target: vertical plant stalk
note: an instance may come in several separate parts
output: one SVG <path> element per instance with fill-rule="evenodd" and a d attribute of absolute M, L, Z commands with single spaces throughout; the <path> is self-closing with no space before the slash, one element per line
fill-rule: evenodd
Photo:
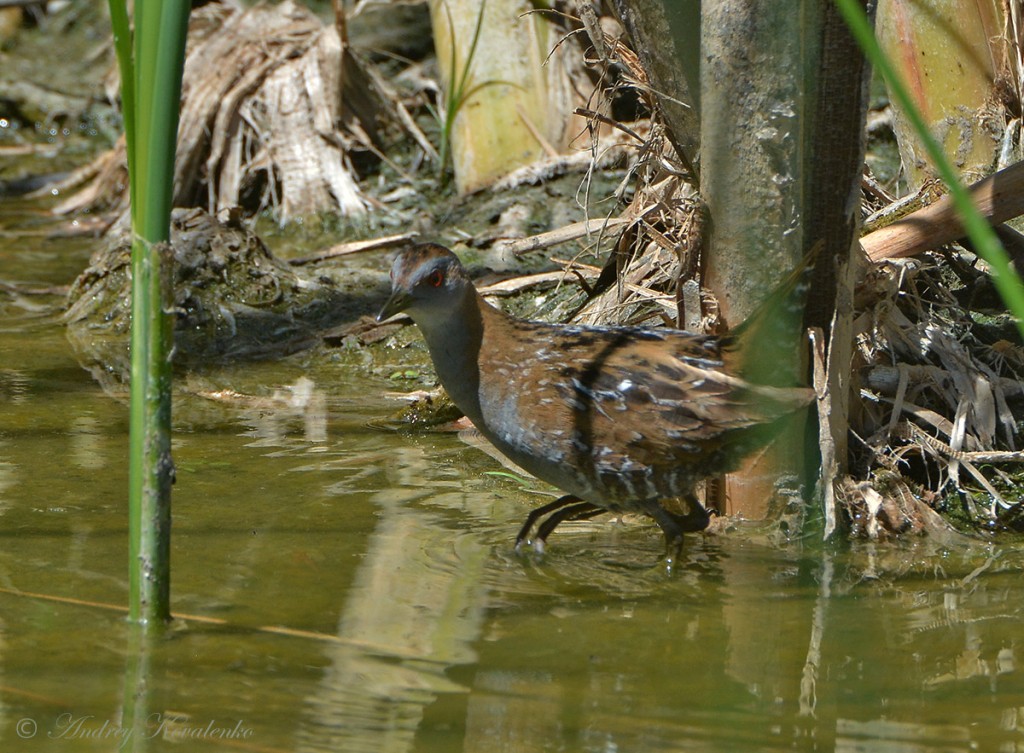
<path fill-rule="evenodd" d="M 700 116 L 700 186 L 712 223 L 702 254 L 704 282 L 718 300 L 720 314 L 728 327 L 736 327 L 753 315 L 767 292 L 775 289 L 788 271 L 797 267 L 808 249 L 805 225 L 807 194 L 802 178 L 806 144 L 805 126 L 810 102 L 805 70 L 818 53 L 817 3 L 807 0 L 785 5 L 767 0 L 705 0 L 701 3 Z M 793 419 L 765 451 L 750 458 L 718 488 L 718 498 L 710 501 L 721 513 L 753 520 L 767 520 L 777 509 L 788 507 L 804 476 L 802 420 Z M 756 383 L 786 386 L 800 382 L 800 324 L 798 312 L 780 307 L 781 320 L 771 323 L 772 337 L 749 338 L 741 355 L 744 377 Z"/>
<path fill-rule="evenodd" d="M 574 107 L 581 104 L 568 78 L 572 57 L 569 45 L 549 57 L 552 48 L 558 47 L 558 33 L 554 25 L 537 13 L 528 13 L 532 6 L 525 0 L 507 0 L 497 3 L 484 0 L 430 0 L 429 7 L 443 93 L 435 112 L 440 132 L 441 171 L 452 169 L 457 190 L 462 196 L 485 187 L 520 166 L 563 152 L 577 131 L 572 128 Z"/>
<path fill-rule="evenodd" d="M 132 296 L 129 506 L 129 616 L 133 621 L 155 624 L 169 620 L 171 489 L 173 481 L 173 462 L 171 458 L 171 358 L 172 336 L 171 318 L 167 315 L 162 281 L 171 275 L 170 265 L 162 262 L 169 257 L 170 247 L 164 243 L 153 244 L 136 234 L 132 244 Z"/>
<path fill-rule="evenodd" d="M 121 80 L 130 185 L 132 232 L 132 281 L 131 384 L 129 474 L 129 619 L 146 624 L 159 624 L 169 619 L 170 551 L 170 491 L 173 480 L 171 453 L 171 356 L 173 331 L 171 281 L 170 216 L 173 193 L 175 149 L 190 2 L 186 0 L 154 0 L 135 4 L 135 31 L 132 35 L 124 0 L 109 0 Z"/>
<path fill-rule="evenodd" d="M 816 502 L 821 502 L 823 516 L 808 515 L 805 521 L 805 534 L 811 525 L 827 539 L 834 534 L 841 520 L 835 513 L 836 482 L 847 473 L 849 422 L 855 336 L 853 298 L 862 255 L 859 248 L 862 169 L 866 145 L 865 130 L 871 69 L 834 3 L 824 3 L 819 10 L 820 51 L 809 87 L 810 103 L 807 114 L 803 168 L 805 203 L 803 223 L 805 244 L 823 243 L 809 287 L 802 327 L 818 330 L 812 343 L 813 360 L 822 366 L 823 374 L 815 370 L 814 383 L 818 393 L 818 434 L 808 440 L 807 455 L 819 457 Z"/>
<path fill-rule="evenodd" d="M 1011 65 L 1013 55 L 1008 30 L 1009 3 L 1002 0 L 878 0 L 875 26 L 878 45 L 902 80 L 930 132 L 941 144 L 945 153 L 965 182 L 972 183 L 989 174 L 998 161 L 1007 126 L 1013 117 L 1002 93 L 1003 85 L 1014 80 Z M 893 126 L 908 185 L 913 191 L 935 176 L 925 149 L 902 108 L 893 108 Z"/>

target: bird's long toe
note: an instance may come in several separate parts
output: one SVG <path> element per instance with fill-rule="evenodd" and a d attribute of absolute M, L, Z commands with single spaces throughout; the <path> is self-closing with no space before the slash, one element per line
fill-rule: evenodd
<path fill-rule="evenodd" d="M 521 548 L 522 544 L 529 541 L 531 531 L 539 519 L 560 509 L 581 502 L 578 498 L 572 495 L 565 495 L 552 502 L 533 509 L 528 514 L 516 537 L 515 548 L 517 551 Z"/>

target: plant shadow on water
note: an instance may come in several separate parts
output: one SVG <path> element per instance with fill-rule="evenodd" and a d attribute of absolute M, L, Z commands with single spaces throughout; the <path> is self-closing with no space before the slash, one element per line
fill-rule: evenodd
<path fill-rule="evenodd" d="M 214 368 L 176 398 L 172 604 L 179 621 L 150 648 L 143 679 L 148 725 L 131 741 L 134 749 L 354 751 L 481 751 L 902 750 L 1015 750 L 1024 745 L 1024 684 L 1019 668 L 1024 600 L 1019 546 L 976 542 L 948 547 L 926 541 L 879 544 L 766 546 L 743 535 L 688 536 L 681 564 L 669 575 L 662 562 L 663 538 L 654 525 L 610 523 L 607 518 L 560 527 L 544 556 L 512 552 L 513 535 L 538 497 L 490 475 L 494 461 L 450 435 L 404 435 L 369 426 L 391 410 L 386 379 L 356 358 L 327 364 L 295 356 L 276 363 Z M 0 745 L 5 750 L 92 751 L 118 749 L 134 651 L 126 621 L 126 407 L 103 394 L 71 357 L 58 316 L 59 299 L 0 299 L 0 653 Z M 8 274 L 48 285 L 65 281 L 75 261 L 45 245 L 31 252 L 54 261 Z M 213 401 L 209 396 L 227 386 L 246 399 Z M 66 252 L 84 262 L 86 246 Z"/>

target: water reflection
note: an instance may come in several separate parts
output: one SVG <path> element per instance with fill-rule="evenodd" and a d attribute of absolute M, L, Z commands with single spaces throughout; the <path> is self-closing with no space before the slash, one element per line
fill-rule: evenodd
<path fill-rule="evenodd" d="M 308 451 L 326 442 L 328 438 L 328 393 L 313 380 L 303 375 L 288 384 L 272 388 L 269 394 L 246 394 L 234 388 L 222 388 L 196 376 L 187 377 L 187 388 L 190 393 L 235 411 L 233 419 L 248 424 L 247 433 L 253 438 L 253 447 L 285 447 L 294 445 L 292 439 L 296 434 L 294 427 L 301 426 L 302 430 L 298 437 Z M 189 411 L 189 418 L 200 418 L 196 413 Z"/>
<path fill-rule="evenodd" d="M 98 419 L 94 416 L 87 414 L 70 417 L 69 434 L 70 445 L 67 458 L 75 465 L 84 470 L 98 471 L 105 466 L 108 458 L 102 450 L 104 438 Z"/>
<path fill-rule="evenodd" d="M 953 582 L 924 581 L 909 595 L 897 583 L 898 603 L 910 599 L 949 618 L 947 588 L 959 591 L 960 632 L 947 647 L 912 629 L 916 617 L 872 583 L 857 582 L 859 564 L 844 558 L 837 571 L 829 553 L 794 559 L 773 551 L 755 553 L 730 546 L 719 561 L 721 590 L 706 590 L 701 601 L 682 603 L 665 593 L 647 597 L 625 613 L 600 600 L 594 609 L 579 608 L 559 619 L 549 613 L 499 617 L 502 648 L 484 652 L 466 713 L 466 749 L 513 751 L 535 731 L 543 730 L 544 745 L 527 749 L 624 750 L 782 749 L 807 746 L 817 749 L 864 750 L 867 739 L 899 744 L 901 750 L 959 749 L 962 740 L 981 750 L 996 740 L 1015 745 L 1000 735 L 1016 726 L 1023 684 L 1012 668 L 1013 646 L 1021 632 L 1021 588 L 1015 584 L 1011 592 Z M 950 624 L 946 619 L 931 628 L 948 636 Z M 979 686 L 973 678 L 996 678 Z M 935 679 L 951 684 L 940 692 Z"/>
<path fill-rule="evenodd" d="M 345 602 L 338 632 L 344 639 L 377 646 L 377 651 L 361 651 L 342 645 L 328 651 L 330 666 L 325 670 L 322 683 L 307 700 L 311 723 L 303 728 L 301 750 L 385 751 L 392 753 L 410 750 L 425 710 L 440 694 L 463 693 L 467 690 L 444 676 L 447 668 L 475 660 L 472 644 L 478 638 L 486 597 L 481 576 L 489 549 L 471 535 L 448 532 L 436 517 L 408 508 L 388 494 L 377 498 L 383 512 Z"/>

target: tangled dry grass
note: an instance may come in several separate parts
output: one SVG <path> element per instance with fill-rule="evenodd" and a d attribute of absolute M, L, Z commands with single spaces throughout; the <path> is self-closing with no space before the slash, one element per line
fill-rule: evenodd
<path fill-rule="evenodd" d="M 878 531 L 879 505 L 889 505 L 885 527 L 893 532 L 921 531 L 929 525 L 918 505 L 896 504 L 908 493 L 917 501 L 929 501 L 956 519 L 986 528 L 1011 526 L 1020 505 L 1014 478 L 1024 457 L 1017 449 L 1024 388 L 1024 351 L 1017 345 L 1012 323 L 1000 312 L 977 310 L 968 305 L 963 292 L 988 282 L 979 266 L 965 264 L 970 257 L 963 250 L 909 261 L 889 261 L 870 268 L 862 283 L 855 328 L 857 334 L 858 416 L 853 427 L 859 446 L 853 465 L 859 483 L 846 482 L 844 498 L 852 521 L 870 535 Z M 874 499 L 865 484 L 869 484 L 882 498 Z M 959 279 L 948 272 L 954 266 L 962 273 Z"/>

